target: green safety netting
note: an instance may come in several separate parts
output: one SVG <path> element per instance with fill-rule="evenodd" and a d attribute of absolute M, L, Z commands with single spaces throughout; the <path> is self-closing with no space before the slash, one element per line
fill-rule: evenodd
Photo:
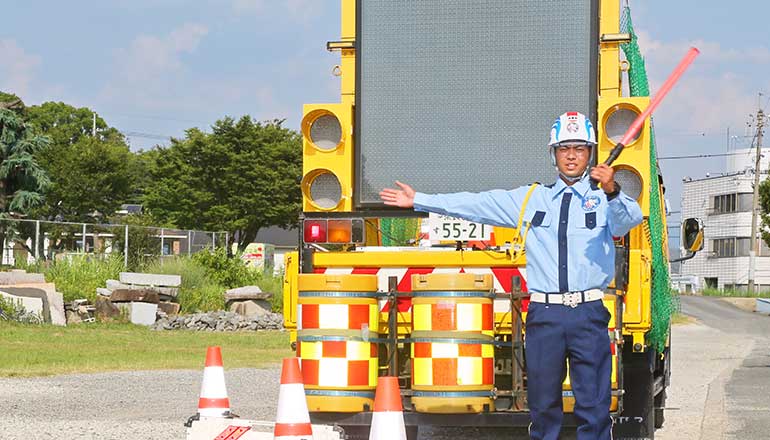
<path fill-rule="evenodd" d="M 659 185 L 651 185 L 650 210 L 649 217 L 643 226 L 652 251 L 652 328 L 648 335 L 648 343 L 659 352 L 663 351 L 667 340 L 671 317 L 673 313 L 678 307 L 678 299 L 672 291 L 670 284 L 666 223 Z M 629 64 L 628 76 L 631 96 L 650 96 L 649 84 L 644 61 L 639 48 L 637 36 L 634 30 L 629 7 L 625 7 L 622 12 L 621 23 L 621 32 L 632 34 L 631 43 L 620 45 Z M 651 176 L 660 175 L 657 157 L 654 130 L 650 132 L 650 152 Z"/>
<path fill-rule="evenodd" d="M 381 241 L 383 246 L 407 246 L 413 244 L 413 240 L 417 237 L 417 233 L 419 229 L 420 219 L 416 218 L 382 218 L 380 221 Z"/>

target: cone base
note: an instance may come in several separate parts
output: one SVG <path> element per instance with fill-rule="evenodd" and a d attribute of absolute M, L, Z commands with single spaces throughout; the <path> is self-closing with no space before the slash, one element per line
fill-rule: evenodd
<path fill-rule="evenodd" d="M 487 405 L 488 410 L 494 409 L 494 403 L 492 399 L 483 397 L 469 397 L 457 398 L 435 397 L 412 397 L 411 401 L 414 407 L 415 411 L 424 413 L 445 414 L 454 413 L 458 414 L 463 413 L 480 413 L 485 411 L 484 405 Z"/>
<path fill-rule="evenodd" d="M 337 396 L 333 397 L 327 396 L 307 396 L 307 401 L 309 412 L 360 412 L 364 411 L 367 404 L 370 412 L 374 405 L 374 398 L 352 397 L 345 397 Z"/>

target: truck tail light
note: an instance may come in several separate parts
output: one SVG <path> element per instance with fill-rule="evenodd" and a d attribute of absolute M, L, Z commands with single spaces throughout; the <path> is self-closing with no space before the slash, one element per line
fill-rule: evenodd
<path fill-rule="evenodd" d="M 304 241 L 308 243 L 358 244 L 364 243 L 365 237 L 365 224 L 363 219 L 319 219 L 305 220 L 303 227 Z"/>
<path fill-rule="evenodd" d="M 323 243 L 327 242 L 327 220 L 306 220 L 304 223 L 304 241 L 311 243 Z"/>

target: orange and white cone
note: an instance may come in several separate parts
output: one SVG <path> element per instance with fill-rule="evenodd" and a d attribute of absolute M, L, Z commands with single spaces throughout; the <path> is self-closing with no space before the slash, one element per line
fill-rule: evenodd
<path fill-rule="evenodd" d="M 403 410 L 397 377 L 388 376 L 378 377 L 378 384 L 376 390 L 375 400 L 369 439 L 372 440 L 406 440 L 406 433 L 403 415 Z"/>
<path fill-rule="evenodd" d="M 214 417 L 225 418 L 230 417 L 230 404 L 225 384 L 225 380 L 222 359 L 220 347 L 214 346 L 207 349 L 203 378 L 198 406 L 198 414 L 203 417 Z"/>
<path fill-rule="evenodd" d="M 285 358 L 283 361 L 276 421 L 274 431 L 274 440 L 313 440 L 312 429 L 298 358 L 293 358 Z"/>

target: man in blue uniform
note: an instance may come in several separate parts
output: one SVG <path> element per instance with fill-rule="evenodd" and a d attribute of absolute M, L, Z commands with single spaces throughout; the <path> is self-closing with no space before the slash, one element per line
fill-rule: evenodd
<path fill-rule="evenodd" d="M 611 397 L 611 353 L 607 328 L 610 316 L 602 301 L 604 290 L 614 278 L 614 237 L 621 237 L 644 219 L 639 204 L 622 192 L 611 167 L 601 164 L 589 169 L 593 150 L 596 146 L 596 136 L 591 122 L 579 112 L 569 112 L 560 116 L 553 125 L 549 145 L 551 159 L 559 174 L 555 184 L 544 186 L 526 186 L 511 190 L 494 190 L 480 193 L 428 194 L 416 192 L 408 185 L 398 182 L 399 189 L 384 189 L 379 195 L 386 205 L 450 215 L 486 224 L 517 228 L 520 215 L 526 232 L 527 282 L 531 300 L 526 322 L 526 348 L 528 399 L 531 414 L 530 435 L 532 440 L 558 440 L 563 416 L 562 389 L 568 359 L 571 383 L 576 401 L 574 414 L 578 423 L 577 440 L 610 440 L 612 423 L 609 413 Z M 601 187 L 593 186 L 590 177 L 598 181 Z"/>

